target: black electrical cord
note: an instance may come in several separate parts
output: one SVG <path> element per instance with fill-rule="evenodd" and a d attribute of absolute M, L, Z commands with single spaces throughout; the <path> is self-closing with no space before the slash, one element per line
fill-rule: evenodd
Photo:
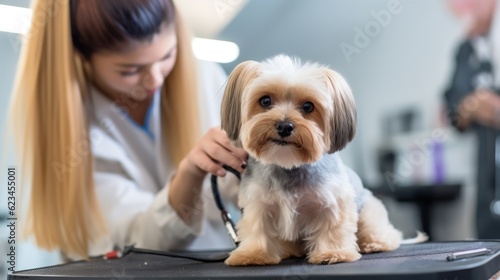
<path fill-rule="evenodd" d="M 121 250 L 117 249 L 109 252 L 103 255 L 95 256 L 91 257 L 91 259 L 103 259 L 110 260 L 119 259 L 128 255 L 131 253 L 142 254 L 155 255 L 168 257 L 188 259 L 197 261 L 206 262 L 222 262 L 229 257 L 229 252 L 225 251 L 203 252 L 195 252 L 197 251 L 189 252 L 171 252 L 140 248 L 136 248 L 135 245 L 128 245 Z"/>
<path fill-rule="evenodd" d="M 121 252 L 119 258 L 132 252 L 172 257 L 189 259 L 197 261 L 208 262 L 220 262 L 225 260 L 229 256 L 229 252 L 212 252 L 208 255 L 200 254 L 196 252 L 190 253 L 179 253 L 137 248 L 133 245 L 126 246 Z M 221 217 L 232 240 L 237 247 L 239 242 L 236 232 L 235 225 L 230 215 L 226 210 L 219 191 L 218 188 L 217 176 L 212 175 L 211 180 L 212 190 L 215 202 L 218 208 L 221 212 Z M 232 173 L 241 181 L 241 176 L 238 171 L 228 166 L 224 165 L 223 166 L 226 170 Z M 101 258 L 104 256 L 106 259 L 106 255 L 98 256 L 95 258 Z"/>
<path fill-rule="evenodd" d="M 236 228 L 234 223 L 230 215 L 227 211 L 222 200 L 220 193 L 218 189 L 217 176 L 213 175 L 212 174 L 211 181 L 212 190 L 215 202 L 218 208 L 221 212 L 221 216 L 228 233 L 236 247 L 239 245 L 239 240 L 236 233 Z M 226 165 L 222 165 L 226 170 L 232 173 L 241 181 L 241 176 L 238 171 Z"/>
<path fill-rule="evenodd" d="M 212 252 L 206 256 L 203 255 L 198 252 L 186 253 L 180 253 L 160 251 L 133 247 L 129 252 L 157 255 L 178 258 L 190 259 L 192 260 L 206 262 L 221 262 L 225 260 L 229 256 L 229 252 Z"/>

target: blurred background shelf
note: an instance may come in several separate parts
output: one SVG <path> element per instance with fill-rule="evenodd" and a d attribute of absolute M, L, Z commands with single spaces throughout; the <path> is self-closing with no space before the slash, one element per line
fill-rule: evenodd
<path fill-rule="evenodd" d="M 375 187 L 368 187 L 376 196 L 385 196 L 390 197 L 399 202 L 405 202 L 414 203 L 418 208 L 422 230 L 429 235 L 429 239 L 432 240 L 432 234 L 433 230 L 431 225 L 432 213 L 432 209 L 436 204 L 455 200 L 461 195 L 462 183 L 458 182 L 450 182 L 452 183 L 434 184 L 423 184 L 401 185 L 390 185 L 385 184 Z"/>

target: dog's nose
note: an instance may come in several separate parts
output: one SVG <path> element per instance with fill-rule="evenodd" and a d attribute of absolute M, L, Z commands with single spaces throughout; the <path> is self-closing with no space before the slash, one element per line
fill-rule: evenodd
<path fill-rule="evenodd" d="M 294 129 L 294 125 L 290 122 L 286 121 L 281 121 L 276 124 L 276 129 L 278 133 L 281 137 L 286 137 L 290 135 Z"/>

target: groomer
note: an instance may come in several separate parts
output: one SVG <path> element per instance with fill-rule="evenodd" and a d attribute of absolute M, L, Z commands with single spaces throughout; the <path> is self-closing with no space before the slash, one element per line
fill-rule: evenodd
<path fill-rule="evenodd" d="M 500 203 L 495 206 L 494 199 L 500 199 L 500 185 L 500 176 L 495 176 L 499 169 L 495 163 L 495 151 L 500 152 L 500 98 L 499 94 L 500 84 L 500 4 L 495 0 L 447 0 L 451 10 L 458 18 L 465 21 L 466 27 L 466 38 L 459 47 L 456 59 L 454 72 L 448 88 L 444 95 L 447 103 L 450 120 L 459 131 L 471 131 L 477 134 L 478 153 L 477 164 L 477 189 L 476 224 L 477 236 L 482 239 L 500 238 L 500 213 Z"/>
<path fill-rule="evenodd" d="M 227 165 L 242 173 L 245 164 L 246 152 L 232 146 L 225 132 L 219 128 L 220 91 L 226 80 L 226 75 L 218 64 L 196 60 L 191 50 L 191 38 L 172 0 L 125 1 L 121 0 L 38 0 L 33 3 L 33 26 L 23 48 L 14 92 L 11 112 L 20 165 L 28 188 L 22 193 L 30 194 L 27 222 L 24 232 L 34 237 L 37 245 L 45 249 L 56 249 L 72 260 L 103 254 L 118 247 L 134 244 L 138 247 L 159 250 L 224 250 L 234 248 L 211 197 L 208 174 L 224 176 L 226 171 L 221 165 Z M 220 195 L 236 199 L 238 188 L 229 183 Z"/>

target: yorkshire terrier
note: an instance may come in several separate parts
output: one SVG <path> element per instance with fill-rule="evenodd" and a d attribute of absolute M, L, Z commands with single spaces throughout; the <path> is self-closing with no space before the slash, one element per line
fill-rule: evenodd
<path fill-rule="evenodd" d="M 391 225 L 384 205 L 371 192 L 363 187 L 360 178 L 350 169 L 344 165 L 336 152 L 344 148 L 354 137 L 356 126 L 356 112 L 354 99 L 349 86 L 341 75 L 325 66 L 314 63 L 301 64 L 299 60 L 281 54 L 263 62 L 247 61 L 239 64 L 230 75 L 223 98 L 221 111 L 222 127 L 235 146 L 241 147 L 250 154 L 247 167 L 241 178 L 238 204 L 244 210 L 237 227 L 238 238 L 241 242 L 225 261 L 227 265 L 234 266 L 278 264 L 283 258 L 307 256 L 308 262 L 315 264 L 326 264 L 357 261 L 365 253 L 396 250 L 402 242 L 402 233 Z"/>

